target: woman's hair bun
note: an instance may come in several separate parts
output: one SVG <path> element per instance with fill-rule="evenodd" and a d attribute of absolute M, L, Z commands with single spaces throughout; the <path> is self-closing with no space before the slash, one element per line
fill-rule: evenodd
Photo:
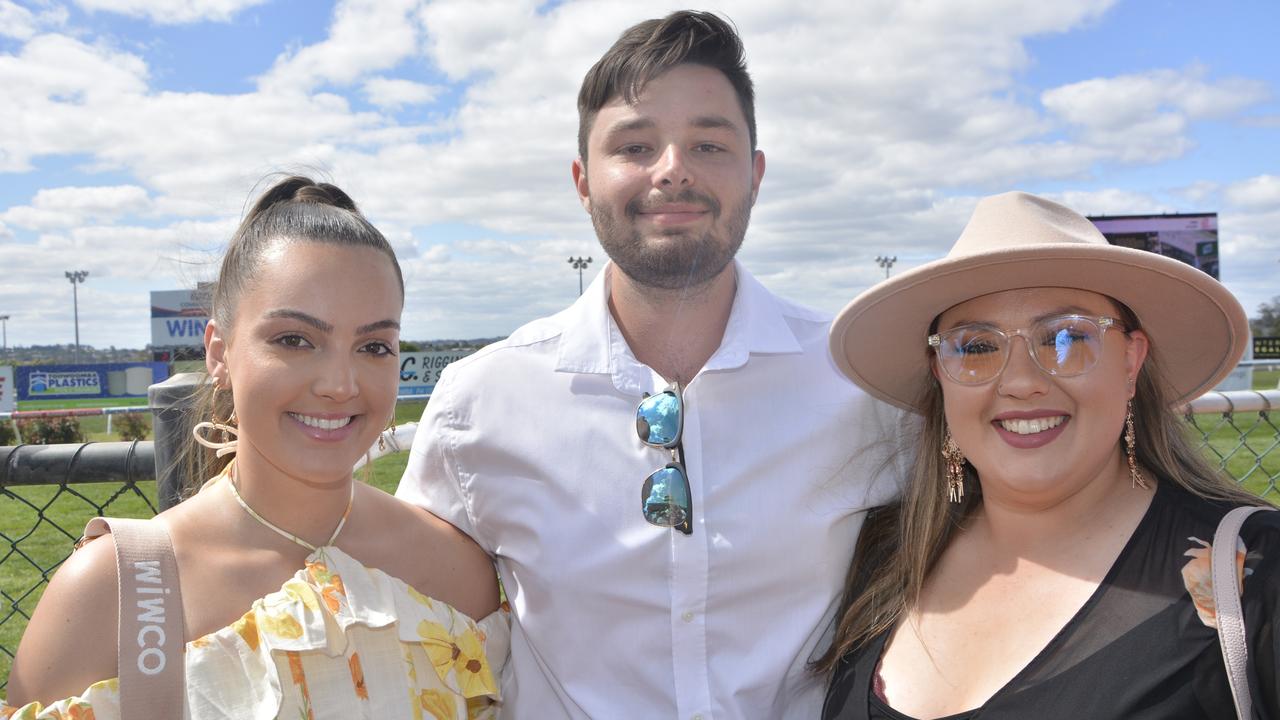
<path fill-rule="evenodd" d="M 249 214 L 251 218 L 280 203 L 291 202 L 312 203 L 332 206 L 359 214 L 359 210 L 351 197 L 338 187 L 329 183 L 318 183 L 304 176 L 289 176 L 275 184 L 262 195 Z"/>

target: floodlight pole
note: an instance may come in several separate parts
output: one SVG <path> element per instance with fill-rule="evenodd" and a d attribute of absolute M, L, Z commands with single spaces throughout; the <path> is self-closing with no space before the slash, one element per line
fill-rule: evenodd
<path fill-rule="evenodd" d="M 78 298 L 77 285 L 83 283 L 89 274 L 88 271 L 81 270 L 64 272 L 66 277 L 73 286 L 73 306 L 75 329 L 75 364 L 79 364 L 80 358 L 80 346 L 78 328 Z"/>
<path fill-rule="evenodd" d="M 10 319 L 10 315 L 4 314 L 0 316 L 0 353 L 7 354 L 7 320 Z"/>
<path fill-rule="evenodd" d="M 898 261 L 896 256 L 891 257 L 885 256 L 878 256 L 876 259 L 877 264 L 884 269 L 886 278 L 889 278 L 891 267 Z"/>
<path fill-rule="evenodd" d="M 583 271 L 592 261 L 591 257 L 584 258 L 580 257 L 570 257 L 568 261 L 572 268 L 578 270 L 580 285 L 580 297 L 583 293 Z"/>

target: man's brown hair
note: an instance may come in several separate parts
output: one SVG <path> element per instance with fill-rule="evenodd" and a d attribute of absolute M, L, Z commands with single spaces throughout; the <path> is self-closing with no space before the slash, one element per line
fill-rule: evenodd
<path fill-rule="evenodd" d="M 712 13 L 688 10 L 675 12 L 663 18 L 644 21 L 626 30 L 585 76 L 578 97 L 579 122 L 578 141 L 580 159 L 585 165 L 588 156 L 587 139 L 598 111 L 615 97 L 620 96 L 629 104 L 635 103 L 647 83 L 672 68 L 685 63 L 701 65 L 721 71 L 734 89 L 748 126 L 751 150 L 755 150 L 757 141 L 753 85 L 746 69 L 743 45 L 734 27 L 726 20 Z"/>

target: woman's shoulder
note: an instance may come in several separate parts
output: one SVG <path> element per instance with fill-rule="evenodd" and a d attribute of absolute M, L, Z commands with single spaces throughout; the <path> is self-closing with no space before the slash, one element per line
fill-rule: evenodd
<path fill-rule="evenodd" d="M 114 541 L 109 534 L 86 543 L 63 563 L 50 581 L 24 633 L 9 676 L 8 695 L 11 702 L 48 701 L 68 697 L 95 682 L 114 677 L 117 671 L 118 583 Z"/>
<path fill-rule="evenodd" d="M 356 502 L 363 506 L 358 517 L 353 517 L 351 534 L 339 539 L 339 545 L 347 548 L 351 555 L 367 566 L 378 569 L 402 581 L 419 592 L 450 605 L 473 618 L 483 618 L 498 608 L 498 595 L 496 573 L 492 558 L 470 537 L 443 519 L 370 486 L 361 485 Z"/>

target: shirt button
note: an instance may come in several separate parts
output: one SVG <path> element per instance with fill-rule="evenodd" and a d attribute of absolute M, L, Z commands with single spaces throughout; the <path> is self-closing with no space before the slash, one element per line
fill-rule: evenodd
<path fill-rule="evenodd" d="M 691 623 L 694 619 L 694 613 L 687 611 L 682 614 L 682 620 L 686 623 Z M 693 720 L 701 720 L 701 715 L 696 715 Z"/>
<path fill-rule="evenodd" d="M 703 715 L 701 714 L 696 714 L 692 716 L 691 720 L 703 720 Z"/>

